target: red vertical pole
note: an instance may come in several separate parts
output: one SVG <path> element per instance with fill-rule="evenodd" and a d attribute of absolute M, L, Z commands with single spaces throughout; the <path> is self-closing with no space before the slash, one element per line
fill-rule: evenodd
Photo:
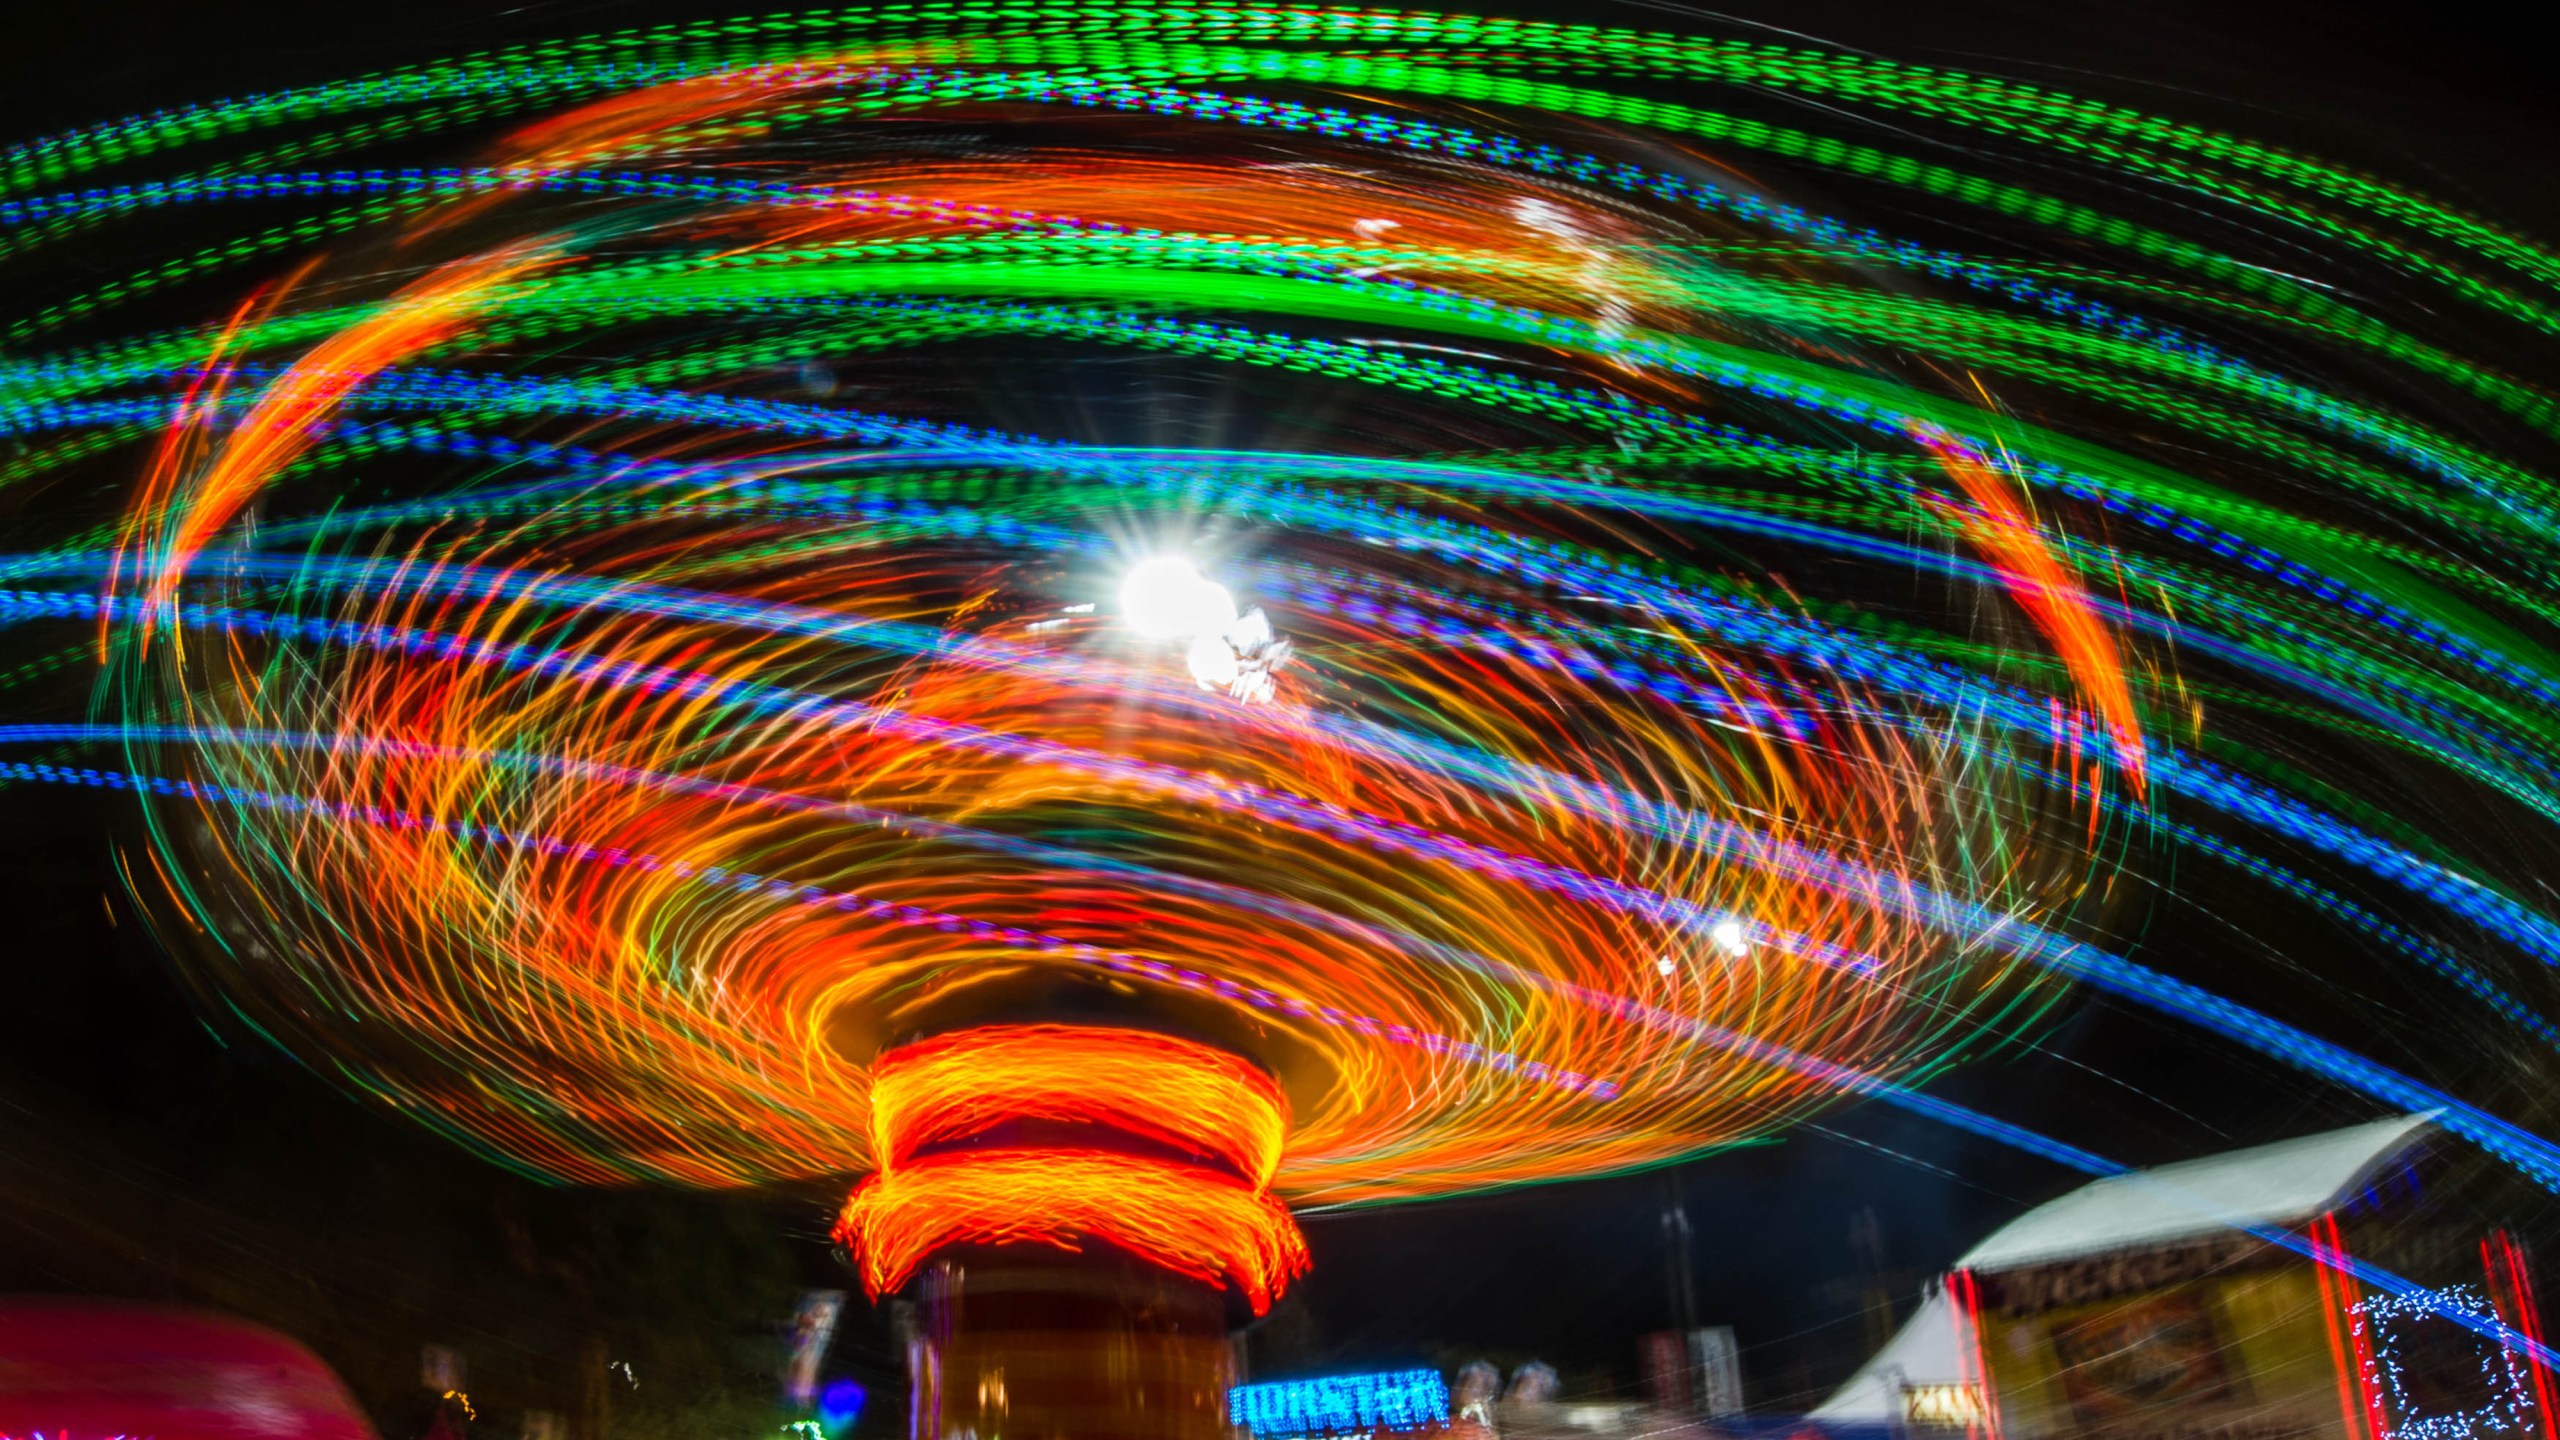
<path fill-rule="evenodd" d="M 2342 1412 L 2342 1422 L 2347 1440 L 2366 1440 L 2362 1433 L 2361 1410 L 2357 1402 L 2358 1384 L 2344 1330 L 2348 1322 L 2345 1302 L 2340 1295 L 2341 1277 L 2333 1274 L 2334 1259 L 2321 1223 L 2316 1220 L 2304 1229 L 2314 1261 L 2314 1274 L 2320 1291 L 2323 1327 L 2331 1355 Z"/>
<path fill-rule="evenodd" d="M 2522 1250 L 2510 1233 L 2502 1228 L 2481 1240 L 2483 1263 L 2493 1302 L 2510 1328 L 2539 1348 L 2543 1342 L 2538 1312 Z M 2528 1350 L 2522 1358 L 2530 1379 L 2537 1413 L 2537 1423 L 2543 1440 L 2555 1440 L 2555 1423 L 2551 1379 L 2534 1350 Z"/>
<path fill-rule="evenodd" d="M 1969 1419 L 1967 1425 L 1968 1440 L 2001 1440 L 2002 1429 L 1998 1397 L 1987 1367 L 1980 1323 L 1980 1298 L 1978 1280 L 1970 1270 L 1958 1270 L 1950 1273 L 1947 1283 L 1959 1361 L 1961 1379 L 1976 1389 L 1981 1399 L 1981 1420 L 1978 1426 Z"/>
<path fill-rule="evenodd" d="M 2319 1217 L 2308 1229 L 2317 1250 L 2326 1250 L 2321 1262 L 2324 1286 L 2334 1286 L 2336 1310 L 2343 1322 L 2346 1337 L 2345 1358 L 2351 1369 L 2353 1394 L 2364 1420 L 2365 1434 L 2373 1440 L 2387 1440 L 2392 1430 L 2372 1378 L 2373 1348 L 2359 1304 L 2360 1295 L 2334 1211 Z"/>

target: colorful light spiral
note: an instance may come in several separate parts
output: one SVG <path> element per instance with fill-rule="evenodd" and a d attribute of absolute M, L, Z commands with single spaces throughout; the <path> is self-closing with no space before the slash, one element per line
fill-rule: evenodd
<path fill-rule="evenodd" d="M 950 1236 L 1098 1236 L 1268 1297 L 1298 1265 L 1260 1187 L 1297 1206 L 1412 1199 L 1631 1168 L 1765 1135 L 1827 1101 L 1889 1093 L 2033 1025 L 2070 981 L 2151 1007 L 2393 1104 L 2444 1105 L 2450 1128 L 2556 1186 L 2560 1150 L 2426 1076 L 2107 948 L 2131 891 L 2182 864 L 2228 871 L 2519 1047 L 2560 1047 L 2546 1004 L 2560 924 L 2528 876 L 2560 805 L 2554 765 L 2552 394 L 2503 357 L 2546 353 L 2560 256 L 2416 194 L 2285 151 L 2036 89 L 1845 54 L 1578 26 L 1366 9 L 988 7 L 955 2 L 594 37 L 75 130 L 0 154 L 0 263 L 36 274 L 78 246 L 154 257 L 0 328 L 0 481 L 25 494 L 0 619 L 56 638 L 15 676 L 12 779 L 101 783 L 142 796 L 149 834 L 127 868 L 216 1003 L 339 1079 L 495 1158 L 571 1183 L 747 1184 L 880 1168 L 848 1219 L 881 1285 Z M 1147 1137 L 1222 1095 L 1224 1189 L 1193 1158 L 903 1154 L 938 1034 L 1096 1013 L 1252 1063 L 1180 1062 L 1146 1085 L 1032 1059 L 1005 1073 L 1031 1104 Z M 1199 635 L 1140 635 L 1115 599 L 1132 566 L 1183 557 L 1234 603 Z M 1804 100 L 1962 144 L 1901 154 L 1808 125 Z M 361 168 L 390 146 L 468 159 L 450 168 Z M 1044 1215 L 1005 1210 L 999 1191 L 1039 1173 Z"/>

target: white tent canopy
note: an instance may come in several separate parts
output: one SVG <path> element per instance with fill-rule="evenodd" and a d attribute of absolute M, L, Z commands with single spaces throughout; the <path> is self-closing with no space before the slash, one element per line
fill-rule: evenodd
<path fill-rule="evenodd" d="M 2432 1120 L 2429 1114 L 2412 1114 L 2095 1181 L 2017 1217 L 1957 1260 L 1955 1269 L 1996 1271 L 2203 1236 L 2241 1225 L 2294 1225 L 2345 1202 L 2422 1139 Z"/>
<path fill-rule="evenodd" d="M 2352 1198 L 2425 1139 L 2432 1115 L 2413 1114 L 2094 1181 L 2017 1217 L 1958 1259 L 1955 1270 L 2000 1271 L 2207 1236 L 2237 1226 L 2295 1226 Z M 1834 1424 L 1900 1424 L 1906 1388 L 1967 1383 L 1972 1343 L 1942 1289 L 1934 1289 L 1891 1341 L 1809 1415 Z"/>
<path fill-rule="evenodd" d="M 1807 1415 L 1810 1419 L 1837 1424 L 1898 1426 L 1903 1418 L 1905 1389 L 1925 1386 L 1961 1384 L 1972 1366 L 1961 1361 L 1960 1347 L 1970 1343 L 1943 1287 L 1933 1288 L 1903 1327 L 1843 1385 Z"/>

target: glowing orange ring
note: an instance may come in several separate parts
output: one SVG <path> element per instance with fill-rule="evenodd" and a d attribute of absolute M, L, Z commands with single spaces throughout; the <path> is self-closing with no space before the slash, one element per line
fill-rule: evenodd
<path fill-rule="evenodd" d="M 1230 1166 L 1257 1191 L 1270 1186 L 1285 1144 L 1288 1115 L 1285 1099 L 1271 1077 L 1242 1059 L 1208 1046 L 1148 1032 L 1054 1025 L 981 1027 L 920 1042 L 886 1055 L 873 1072 L 870 1120 L 875 1152 L 884 1168 L 910 1161 L 928 1147 L 969 1139 L 1013 1119 L 1087 1123 L 1132 1134 Z"/>
<path fill-rule="evenodd" d="M 1258 1314 L 1309 1263 L 1303 1236 L 1269 1188 L 1287 1134 L 1287 1104 L 1273 1079 L 1244 1060 L 1208 1045 L 1132 1029 L 1021 1024 L 963 1030 L 899 1049 L 882 1058 L 873 1074 L 872 1131 L 881 1169 L 850 1196 L 835 1233 L 857 1253 L 866 1284 L 876 1295 L 897 1288 L 935 1251 L 954 1243 L 1045 1244 L 1072 1251 L 1096 1239 L 1208 1284 L 1234 1283 Z M 1090 1126 L 1089 1135 L 1046 1145 L 950 1149 L 1021 1119 Z M 1190 1153 L 1213 1164 L 1127 1152 L 1132 1137 Z"/>
<path fill-rule="evenodd" d="M 1103 1240 L 1162 1267 L 1209 1284 L 1235 1283 L 1258 1315 L 1310 1263 L 1303 1236 L 1285 1207 L 1267 1193 L 1210 1168 L 1106 1152 L 1038 1149 L 951 1152 L 879 1172 L 853 1191 L 835 1233 L 856 1250 L 866 1286 L 877 1296 L 898 1288 L 934 1252 L 954 1243 L 1041 1244 L 1078 1252 L 1086 1240 Z"/>

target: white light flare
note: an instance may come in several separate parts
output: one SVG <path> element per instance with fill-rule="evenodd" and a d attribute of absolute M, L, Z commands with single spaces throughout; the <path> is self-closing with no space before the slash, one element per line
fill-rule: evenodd
<path fill-rule="evenodd" d="M 1157 555 L 1139 562 L 1124 575 L 1119 598 L 1122 615 L 1131 628 L 1146 639 L 1183 642 L 1186 669 L 1204 689 L 1222 690 L 1245 704 L 1267 702 L 1274 693 L 1272 672 L 1289 659 L 1289 643 L 1274 636 L 1268 617 L 1259 608 L 1240 615 L 1230 591 L 1201 574 L 1195 562 L 1178 555 Z"/>
<path fill-rule="evenodd" d="M 1232 596 L 1224 587 L 1204 577 L 1193 562 L 1180 556 L 1161 555 L 1142 560 L 1125 574 L 1120 592 L 1120 603 L 1125 620 L 1140 634 L 1150 639 L 1185 640 L 1221 636 L 1238 621 Z"/>

